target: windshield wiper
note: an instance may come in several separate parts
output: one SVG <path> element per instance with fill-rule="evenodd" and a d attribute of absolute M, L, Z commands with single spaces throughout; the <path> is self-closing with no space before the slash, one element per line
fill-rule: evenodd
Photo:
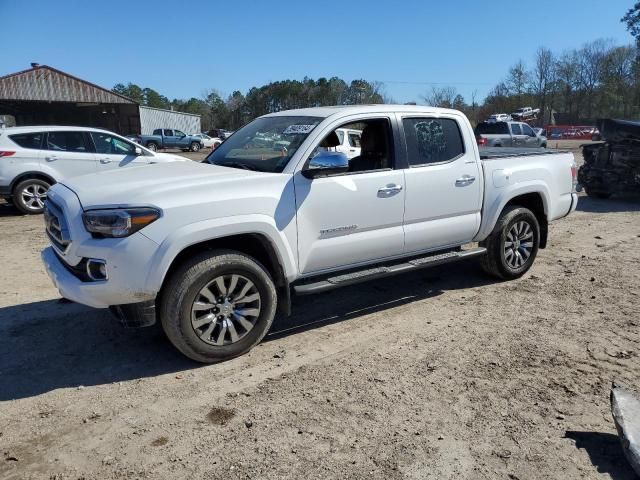
<path fill-rule="evenodd" d="M 233 168 L 237 168 L 254 171 L 260 171 L 260 170 L 253 166 L 245 164 L 238 162 L 225 162 L 223 163 L 215 164 L 215 165 Z"/>

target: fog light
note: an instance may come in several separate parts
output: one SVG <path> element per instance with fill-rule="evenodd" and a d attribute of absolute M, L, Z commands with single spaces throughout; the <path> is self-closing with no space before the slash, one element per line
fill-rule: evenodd
<path fill-rule="evenodd" d="M 107 280 L 106 261 L 99 259 L 87 259 L 87 274 L 91 280 L 98 281 L 102 281 Z"/>

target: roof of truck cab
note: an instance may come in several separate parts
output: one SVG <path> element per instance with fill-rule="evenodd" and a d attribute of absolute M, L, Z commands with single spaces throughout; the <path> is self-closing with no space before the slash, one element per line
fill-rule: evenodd
<path fill-rule="evenodd" d="M 460 112 L 450 109 L 431 107 L 427 106 L 405 105 L 383 104 L 374 104 L 370 105 L 358 105 L 328 106 L 298 109 L 289 110 L 285 110 L 265 115 L 265 117 L 282 116 L 299 116 L 320 117 L 325 118 L 336 115 L 340 116 L 364 113 L 394 113 L 396 112 L 422 114 L 455 114 L 460 115 Z"/>

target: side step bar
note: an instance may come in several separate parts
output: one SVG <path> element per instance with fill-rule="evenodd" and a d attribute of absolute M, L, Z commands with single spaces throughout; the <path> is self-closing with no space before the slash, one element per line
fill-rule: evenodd
<path fill-rule="evenodd" d="M 412 259 L 405 262 L 391 264 L 367 268 L 360 270 L 328 277 L 322 279 L 311 283 L 298 284 L 293 287 L 295 293 L 299 295 L 315 294 L 336 288 L 366 281 L 426 268 L 484 255 L 487 249 L 483 247 L 478 247 L 467 250 L 446 252 Z"/>

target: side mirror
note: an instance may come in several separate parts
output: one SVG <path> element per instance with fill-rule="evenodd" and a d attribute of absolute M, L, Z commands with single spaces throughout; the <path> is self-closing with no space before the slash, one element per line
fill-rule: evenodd
<path fill-rule="evenodd" d="M 349 159 L 344 153 L 340 152 L 321 151 L 309 161 L 308 165 L 301 171 L 302 175 L 309 179 L 328 176 L 347 172 L 349 168 Z"/>
<path fill-rule="evenodd" d="M 139 147 L 135 147 L 135 155 L 137 156 L 141 156 L 143 153 L 141 148 Z"/>

